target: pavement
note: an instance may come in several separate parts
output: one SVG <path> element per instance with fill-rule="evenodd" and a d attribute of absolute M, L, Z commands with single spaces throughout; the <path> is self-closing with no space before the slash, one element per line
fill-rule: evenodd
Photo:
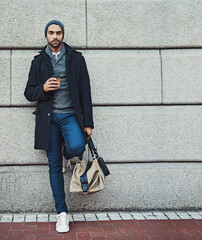
<path fill-rule="evenodd" d="M 103 239 L 112 240 L 187 240 L 202 240 L 202 211 L 155 211 L 151 212 L 147 211 L 137 212 L 101 212 L 69 213 L 70 217 L 70 231 L 67 233 L 57 233 L 55 229 L 56 219 L 56 213 L 22 213 L 18 214 L 14 213 L 0 213 L 0 240 L 8 239 L 11 240 L 54 240 L 64 239 L 81 240 L 99 240 Z"/>

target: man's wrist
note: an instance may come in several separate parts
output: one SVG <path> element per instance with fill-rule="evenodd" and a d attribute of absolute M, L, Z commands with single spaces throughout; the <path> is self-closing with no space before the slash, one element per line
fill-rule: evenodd
<path fill-rule="evenodd" d="M 46 93 L 44 86 L 46 84 L 43 84 L 43 91 Z"/>

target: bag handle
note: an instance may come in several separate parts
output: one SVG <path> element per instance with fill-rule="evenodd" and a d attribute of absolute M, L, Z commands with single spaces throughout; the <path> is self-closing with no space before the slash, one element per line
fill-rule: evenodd
<path fill-rule="evenodd" d="M 96 149 L 95 146 L 91 137 L 89 138 L 88 139 L 88 135 L 85 131 L 86 139 L 86 140 L 88 144 L 89 148 L 91 152 L 92 157 L 94 157 L 95 154 L 96 158 L 100 157 L 99 156 L 97 151 L 97 147 Z"/>
<path fill-rule="evenodd" d="M 97 150 L 97 148 L 95 148 L 95 146 L 91 137 L 89 138 L 88 139 L 88 134 L 86 133 L 85 132 L 86 138 L 87 136 L 86 140 L 88 144 L 88 146 L 91 152 L 93 159 L 95 154 L 97 159 L 98 159 L 98 163 L 100 166 L 105 176 L 107 176 L 111 173 L 110 172 L 102 157 L 99 157 Z"/>

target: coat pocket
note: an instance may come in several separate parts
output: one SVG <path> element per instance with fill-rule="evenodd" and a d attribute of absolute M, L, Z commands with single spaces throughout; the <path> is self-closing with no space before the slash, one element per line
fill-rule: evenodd
<path fill-rule="evenodd" d="M 31 114 L 38 115 L 40 113 L 41 109 L 37 109 Z"/>

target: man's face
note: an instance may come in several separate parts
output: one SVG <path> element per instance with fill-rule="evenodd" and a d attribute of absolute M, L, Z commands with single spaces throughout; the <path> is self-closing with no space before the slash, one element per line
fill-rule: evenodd
<path fill-rule="evenodd" d="M 57 49 L 58 48 L 61 46 L 63 39 L 63 34 L 62 30 L 60 26 L 55 24 L 53 24 L 49 26 L 47 30 L 47 36 L 46 36 L 48 44 L 52 47 Z"/>

